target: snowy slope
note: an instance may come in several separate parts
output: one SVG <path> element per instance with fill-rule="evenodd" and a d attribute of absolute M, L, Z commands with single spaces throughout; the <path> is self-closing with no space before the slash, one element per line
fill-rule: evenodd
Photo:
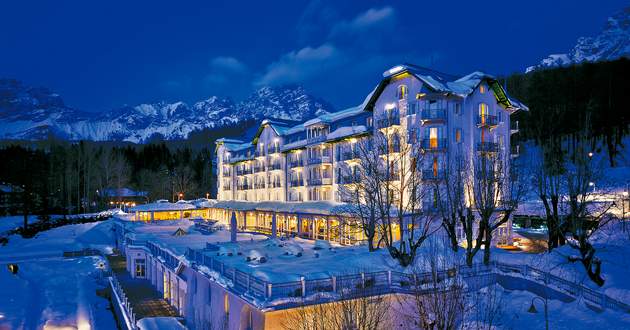
<path fill-rule="evenodd" d="M 538 64 L 527 68 L 525 72 L 529 72 L 540 69 L 563 66 L 585 62 L 592 62 L 610 60 L 614 60 L 623 57 L 630 58 L 630 6 L 608 18 L 606 25 L 600 34 L 593 37 L 583 37 L 579 38 L 576 45 L 569 53 L 563 54 L 553 54 L 544 59 Z"/>
<path fill-rule="evenodd" d="M 15 80 L 0 80 L 0 139 L 22 139 L 35 140 L 44 139 L 51 135 L 62 139 L 75 140 L 83 139 L 102 141 L 110 140 L 142 143 L 157 135 L 167 140 L 184 139 L 192 132 L 206 129 L 226 127 L 249 119 L 278 118 L 294 120 L 305 120 L 334 110 L 332 106 L 325 102 L 308 94 L 301 86 L 288 86 L 275 88 L 264 87 L 256 91 L 242 102 L 236 103 L 229 99 L 213 96 L 190 105 L 184 102 L 143 104 L 123 107 L 102 114 L 78 110 L 66 106 L 60 96 L 45 88 L 33 88 Z"/>

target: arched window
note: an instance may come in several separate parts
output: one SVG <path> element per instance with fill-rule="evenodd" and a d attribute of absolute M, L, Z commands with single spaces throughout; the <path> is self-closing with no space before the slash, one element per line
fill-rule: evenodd
<path fill-rule="evenodd" d="M 406 85 L 399 85 L 397 91 L 397 96 L 399 100 L 402 100 L 407 98 L 408 90 Z"/>

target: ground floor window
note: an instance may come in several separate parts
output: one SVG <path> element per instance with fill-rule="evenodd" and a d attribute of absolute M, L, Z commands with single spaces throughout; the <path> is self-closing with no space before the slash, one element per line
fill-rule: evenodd
<path fill-rule="evenodd" d="M 146 263 L 145 259 L 135 259 L 135 277 L 145 278 L 146 268 Z"/>

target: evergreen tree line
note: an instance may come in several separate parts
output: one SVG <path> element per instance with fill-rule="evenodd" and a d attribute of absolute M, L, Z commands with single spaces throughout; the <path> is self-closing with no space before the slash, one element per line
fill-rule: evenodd
<path fill-rule="evenodd" d="M 180 193 L 186 198 L 195 198 L 212 194 L 211 188 L 215 186 L 212 176 L 212 153 L 209 145 L 196 150 L 188 146 L 169 147 L 165 143 L 141 145 L 120 145 L 83 141 L 76 143 L 56 142 L 44 145 L 30 146 L 16 144 L 0 147 L 0 182 L 9 183 L 22 191 L 18 200 L 20 207 L 19 214 L 75 214 L 92 212 L 108 208 L 109 199 L 102 193 L 107 189 L 129 188 L 148 192 L 147 201 L 160 199 L 177 200 Z"/>
<path fill-rule="evenodd" d="M 510 94 L 529 106 L 530 111 L 517 113 L 514 119 L 519 121 L 520 127 L 519 139 L 522 141 L 531 140 L 550 149 L 552 153 L 561 154 L 562 145 L 575 145 L 579 142 L 580 136 L 585 130 L 590 133 L 588 139 L 592 141 L 593 147 L 600 145 L 606 149 L 611 167 L 615 165 L 615 157 L 623 147 L 622 138 L 628 134 L 630 122 L 630 109 L 626 97 L 630 96 L 630 59 L 620 59 L 616 61 L 589 63 L 563 68 L 535 71 L 531 73 L 513 75 L 504 80 Z"/>

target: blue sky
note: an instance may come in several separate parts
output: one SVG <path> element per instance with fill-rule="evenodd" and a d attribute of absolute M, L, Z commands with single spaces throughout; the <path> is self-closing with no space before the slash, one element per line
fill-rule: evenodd
<path fill-rule="evenodd" d="M 238 101 L 262 85 L 302 84 L 309 91 L 341 108 L 360 103 L 378 81 L 382 72 L 397 63 L 410 62 L 457 74 L 480 70 L 499 75 L 522 71 L 550 53 L 567 52 L 579 36 L 598 34 L 608 17 L 628 3 L 622 0 L 592 1 L 579 0 L 473 1 L 240 1 L 42 1 L 19 0 L 0 3 L 0 77 L 16 78 L 32 85 L 49 87 L 62 95 L 68 105 L 90 111 L 101 111 L 121 106 L 162 100 L 194 102 L 213 95 L 228 96 Z"/>

